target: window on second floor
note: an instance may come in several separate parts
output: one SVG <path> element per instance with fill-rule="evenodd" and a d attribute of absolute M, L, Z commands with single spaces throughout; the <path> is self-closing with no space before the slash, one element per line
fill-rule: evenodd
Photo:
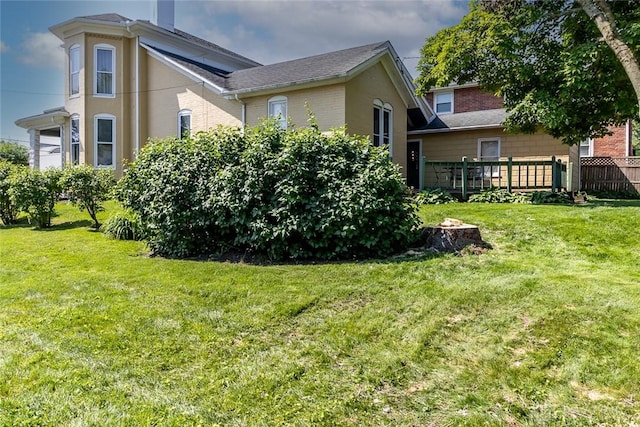
<path fill-rule="evenodd" d="M 71 117 L 71 137 L 70 145 L 71 151 L 71 164 L 74 165 L 79 164 L 80 152 L 80 123 L 79 116 L 75 115 Z"/>
<path fill-rule="evenodd" d="M 80 86 L 80 46 L 74 44 L 69 50 L 69 92 L 70 96 L 77 95 L 79 94 Z"/>
<path fill-rule="evenodd" d="M 593 155 L 593 139 L 589 138 L 581 142 L 579 147 L 580 153 L 580 157 L 592 157 Z"/>
<path fill-rule="evenodd" d="M 443 93 L 438 93 L 434 94 L 434 99 L 435 109 L 437 114 L 442 114 L 453 113 L 453 92 L 445 92 Z"/>
<path fill-rule="evenodd" d="M 287 98 L 283 96 L 275 96 L 277 97 L 270 98 L 268 102 L 268 117 L 277 119 L 279 124 L 282 129 L 287 129 Z"/>
<path fill-rule="evenodd" d="M 94 53 L 94 62 L 95 76 L 94 93 L 99 96 L 115 96 L 115 91 L 114 65 L 115 61 L 114 54 L 115 50 L 112 46 L 106 45 L 96 45 Z"/>
<path fill-rule="evenodd" d="M 373 146 L 388 146 L 391 151 L 393 139 L 393 108 L 390 104 L 382 102 L 376 99 L 374 101 L 373 114 Z"/>
<path fill-rule="evenodd" d="M 190 137 L 191 133 L 191 114 L 192 114 L 191 110 L 183 109 L 178 114 L 178 138 L 186 138 Z"/>
<path fill-rule="evenodd" d="M 95 167 L 115 168 L 115 146 L 116 142 L 115 135 L 115 117 L 110 115 L 96 115 L 94 124 L 95 130 Z"/>

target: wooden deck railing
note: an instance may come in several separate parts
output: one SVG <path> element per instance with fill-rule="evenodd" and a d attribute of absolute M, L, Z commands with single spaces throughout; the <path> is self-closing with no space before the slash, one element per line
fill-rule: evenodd
<path fill-rule="evenodd" d="M 515 161 L 510 157 L 505 161 L 470 161 L 464 156 L 460 162 L 442 161 L 428 161 L 423 157 L 423 165 L 420 178 L 421 189 L 434 188 L 439 188 L 445 191 L 461 193 L 464 200 L 471 193 L 494 187 L 505 189 L 510 192 L 520 190 L 545 190 L 558 191 L 564 188 L 570 188 L 567 181 L 571 175 L 568 165 L 554 157 L 549 160 L 537 160 Z"/>

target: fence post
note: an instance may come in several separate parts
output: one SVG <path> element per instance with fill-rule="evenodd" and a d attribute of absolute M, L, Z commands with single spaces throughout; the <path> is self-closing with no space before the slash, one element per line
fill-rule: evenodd
<path fill-rule="evenodd" d="M 573 182 L 573 162 L 568 162 L 567 173 L 567 191 L 573 193 L 574 190 L 572 186 Z"/>
<path fill-rule="evenodd" d="M 467 179 L 468 173 L 468 166 L 467 162 L 468 160 L 466 156 L 463 156 L 462 159 L 463 164 L 462 165 L 461 182 L 462 180 L 462 199 L 465 200 L 467 199 L 468 183 Z"/>
<path fill-rule="evenodd" d="M 510 194 L 512 191 L 512 173 L 513 161 L 512 156 L 508 157 L 507 170 L 507 190 Z"/>
<path fill-rule="evenodd" d="M 552 155 L 552 178 L 551 191 L 555 193 L 556 191 L 557 170 L 556 157 Z"/>
<path fill-rule="evenodd" d="M 422 155 L 421 160 L 421 164 L 419 170 L 419 189 L 421 192 L 424 188 L 424 183 L 426 164 L 426 157 Z"/>

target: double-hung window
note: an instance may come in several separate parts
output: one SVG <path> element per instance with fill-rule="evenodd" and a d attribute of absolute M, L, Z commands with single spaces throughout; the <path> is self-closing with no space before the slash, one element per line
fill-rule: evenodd
<path fill-rule="evenodd" d="M 589 138 L 588 139 L 581 141 L 579 148 L 580 152 L 580 157 L 592 157 L 593 155 L 593 139 Z"/>
<path fill-rule="evenodd" d="M 116 141 L 115 137 L 116 133 L 115 124 L 115 117 L 110 115 L 97 115 L 95 118 L 94 128 L 95 126 L 95 167 L 111 168 L 115 168 L 115 147 Z"/>
<path fill-rule="evenodd" d="M 277 96 L 269 99 L 268 104 L 268 118 L 275 118 L 282 129 L 287 129 L 287 98 L 283 96 Z"/>
<path fill-rule="evenodd" d="M 373 146 L 388 146 L 391 153 L 391 151 L 393 140 L 393 108 L 390 104 L 375 100 L 373 110 Z"/>
<path fill-rule="evenodd" d="M 94 53 L 95 80 L 94 91 L 95 95 L 100 96 L 115 96 L 115 80 L 114 76 L 115 62 L 115 50 L 112 46 L 106 45 L 96 45 Z"/>
<path fill-rule="evenodd" d="M 434 95 L 435 99 L 435 112 L 438 114 L 444 114 L 453 113 L 453 92 L 444 92 L 442 93 L 437 93 Z"/>
<path fill-rule="evenodd" d="M 80 152 L 80 121 L 78 116 L 72 116 L 70 121 L 71 127 L 71 136 L 70 134 L 71 150 L 71 164 L 74 165 L 79 164 Z"/>
<path fill-rule="evenodd" d="M 482 138 L 478 140 L 478 159 L 481 161 L 498 161 L 500 157 L 500 138 Z M 500 167 L 496 165 L 484 166 L 484 178 L 500 177 Z"/>
<path fill-rule="evenodd" d="M 78 95 L 80 88 L 80 46 L 74 44 L 69 50 L 69 92 L 70 96 Z"/>
<path fill-rule="evenodd" d="M 186 138 L 190 137 L 191 133 L 191 114 L 192 114 L 191 110 L 183 109 L 178 114 L 178 138 L 183 139 L 181 138 Z"/>

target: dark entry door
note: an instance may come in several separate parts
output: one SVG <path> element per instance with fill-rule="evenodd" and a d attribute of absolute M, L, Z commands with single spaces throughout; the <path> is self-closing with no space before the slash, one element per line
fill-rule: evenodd
<path fill-rule="evenodd" d="M 407 185 L 415 189 L 419 189 L 420 185 L 419 181 L 420 173 L 420 141 L 408 141 L 407 150 Z"/>

